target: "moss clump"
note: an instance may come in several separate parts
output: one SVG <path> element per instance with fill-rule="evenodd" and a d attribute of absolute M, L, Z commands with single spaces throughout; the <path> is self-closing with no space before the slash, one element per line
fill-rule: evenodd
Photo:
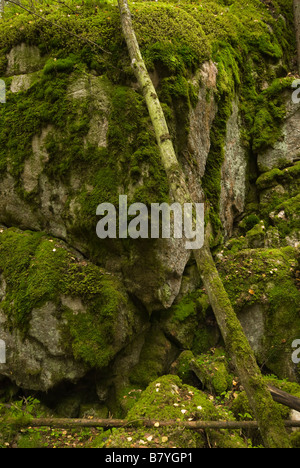
<path fill-rule="evenodd" d="M 199 379 L 204 387 L 211 393 L 219 395 L 223 394 L 232 387 L 233 375 L 229 371 L 228 363 L 229 361 L 223 350 L 215 350 L 214 353 L 200 355 L 191 360 L 190 365 L 192 369 Z"/>
<path fill-rule="evenodd" d="M 284 169 L 280 169 L 276 168 L 272 170 L 262 174 L 257 180 L 256 184 L 258 189 L 261 190 L 272 187 L 280 183 L 287 183 L 292 182 L 299 177 L 300 169 L 300 162 L 298 162 L 293 165 Z"/>
<path fill-rule="evenodd" d="M 300 195 L 290 198 L 276 206 L 275 210 L 275 215 L 273 221 L 279 232 L 282 239 L 285 239 L 286 237 L 294 232 L 296 236 L 300 229 Z"/>
<path fill-rule="evenodd" d="M 217 420 L 221 418 L 230 419 L 230 415 L 215 407 L 206 395 L 193 387 L 183 384 L 177 376 L 166 375 L 151 383 L 141 395 L 138 401 L 128 413 L 127 419 L 136 421 L 139 417 L 158 421 L 165 420 L 186 421 L 191 418 L 195 420 Z M 120 447 L 128 448 L 144 446 L 148 448 L 161 447 L 200 448 L 206 446 L 206 441 L 200 433 L 179 427 L 175 427 L 142 428 L 132 431 L 124 429 L 114 430 L 103 447 Z M 244 447 L 245 445 L 241 438 L 233 431 L 222 430 L 218 435 L 215 431 L 208 430 L 211 445 L 221 447 Z"/>
<path fill-rule="evenodd" d="M 176 300 L 174 304 L 166 311 L 160 314 L 164 332 L 183 349 L 188 349 L 197 354 L 203 353 L 215 345 L 218 340 L 218 333 L 215 327 L 215 323 L 206 292 L 202 289 L 198 289 L 193 292 L 185 295 L 180 300 Z"/>
<path fill-rule="evenodd" d="M 297 264 L 297 251 L 291 247 L 287 247 L 280 249 L 271 249 L 243 250 L 235 254 L 228 252 L 222 261 L 218 262 L 218 266 L 226 289 L 232 302 L 237 309 L 255 302 L 260 301 L 265 304 L 269 299 L 271 308 L 276 311 L 276 301 L 272 301 L 272 291 L 284 283 L 286 286 L 290 285 L 282 299 L 286 301 L 291 301 L 291 305 L 295 303 L 295 294 L 297 297 L 298 291 L 296 286 L 295 275 Z M 287 294 L 290 290 L 291 295 Z M 271 287 L 267 286 L 271 283 Z M 293 308 L 294 312 L 297 310 Z"/>
<path fill-rule="evenodd" d="M 7 315 L 10 326 L 19 330 L 26 336 L 30 323 L 32 309 L 40 307 L 48 301 L 52 301 L 56 304 L 62 320 L 65 339 L 65 347 L 71 349 L 76 359 L 80 359 L 94 367 L 102 367 L 108 364 L 115 352 L 117 331 L 120 326 L 120 316 L 123 307 L 128 315 L 127 324 L 132 319 L 133 309 L 122 287 L 114 277 L 106 275 L 102 269 L 85 261 L 79 259 L 70 252 L 62 242 L 48 237 L 42 233 L 22 232 L 13 228 L 2 231 L 0 238 L 0 268 L 7 285 L 5 297 L 1 303 L 1 309 Z M 84 305 L 84 309 L 76 314 L 70 309 L 62 307 L 60 300 L 61 296 L 80 297 Z"/>
<path fill-rule="evenodd" d="M 246 233 L 256 226 L 260 221 L 259 217 L 255 214 L 251 214 L 247 216 L 246 216 L 240 224 L 239 227 L 244 231 L 242 232 Z"/>
<path fill-rule="evenodd" d="M 300 165 L 297 161 L 294 165 L 281 169 L 276 168 L 261 175 L 257 181 L 257 186 L 261 193 L 260 214 L 265 221 L 266 228 L 271 225 L 277 228 L 280 236 L 281 245 L 286 245 L 286 240 L 289 236 L 293 237 L 299 229 L 299 173 Z"/>

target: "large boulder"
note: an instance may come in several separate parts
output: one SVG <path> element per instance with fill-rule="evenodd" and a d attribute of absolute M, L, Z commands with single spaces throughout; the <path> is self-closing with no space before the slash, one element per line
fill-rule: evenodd
<path fill-rule="evenodd" d="M 6 343 L 6 363 L 0 364 L 0 374 L 9 378 L 21 387 L 34 390 L 47 391 L 63 381 L 76 382 L 92 369 L 100 370 L 108 367 L 118 353 L 128 346 L 147 326 L 147 316 L 136 309 L 118 278 L 85 260 L 81 255 L 69 249 L 62 241 L 44 236 L 40 233 L 24 232 L 14 229 L 2 229 L 0 240 L 0 338 Z"/>

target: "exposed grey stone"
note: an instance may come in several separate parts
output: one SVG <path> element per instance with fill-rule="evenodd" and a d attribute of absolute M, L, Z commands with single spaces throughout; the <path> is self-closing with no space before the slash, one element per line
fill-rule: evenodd
<path fill-rule="evenodd" d="M 216 81 L 218 72 L 217 68 L 213 62 L 205 62 L 194 79 L 196 85 L 200 79 L 200 86 L 198 96 L 198 102 L 195 108 L 190 110 L 190 120 L 189 124 L 190 128 L 188 139 L 188 151 L 192 156 L 197 165 L 197 175 L 201 178 L 203 177 L 205 170 L 206 163 L 210 148 L 210 131 L 217 112 L 217 106 L 214 94 L 216 87 Z"/>
<path fill-rule="evenodd" d="M 60 321 L 54 316 L 57 312 L 57 308 L 55 304 L 51 302 L 47 302 L 45 305 L 38 309 L 33 309 L 31 314 L 30 327 L 28 334 L 30 337 L 34 338 L 43 345 L 51 356 L 65 356 L 65 351 L 61 334 L 60 325 Z"/>
<path fill-rule="evenodd" d="M 20 92 L 21 91 L 25 91 L 29 89 L 31 85 L 32 81 L 32 75 L 28 74 L 23 74 L 25 75 L 17 75 L 13 76 L 11 83 L 10 90 L 11 92 L 16 93 Z"/>
<path fill-rule="evenodd" d="M 232 103 L 232 113 L 227 123 L 227 132 L 225 146 L 225 157 L 222 169 L 221 186 L 220 209 L 220 218 L 227 237 L 232 236 L 235 218 L 244 211 L 246 194 L 247 156 L 242 144 L 240 132 L 241 126 L 239 115 L 238 101 L 237 100 Z"/>
<path fill-rule="evenodd" d="M 26 160 L 24 164 L 23 177 L 22 177 L 24 188 L 27 192 L 31 192 L 37 188 L 39 180 L 40 174 L 42 173 L 45 163 L 49 160 L 49 156 L 45 148 L 45 141 L 49 133 L 54 129 L 50 125 L 43 129 L 41 135 L 34 135 L 32 142 L 32 155 Z"/>
<path fill-rule="evenodd" d="M 245 308 L 238 316 L 241 323 L 246 336 L 251 346 L 255 353 L 261 353 L 263 350 L 263 339 L 265 331 L 265 320 L 263 307 L 259 304 L 255 304 Z"/>
<path fill-rule="evenodd" d="M 6 73 L 7 76 L 28 74 L 36 71 L 42 69 L 45 63 L 45 59 L 41 58 L 40 51 L 37 46 L 29 46 L 24 43 L 13 47 L 7 56 L 8 62 Z"/>
<path fill-rule="evenodd" d="M 86 374 L 88 368 L 81 362 L 75 361 L 73 357 L 65 353 L 64 355 L 58 355 L 57 338 L 58 338 L 57 331 L 53 328 L 54 322 L 53 318 L 50 319 L 49 328 L 49 335 L 47 338 L 47 319 L 49 319 L 49 311 L 43 311 L 44 317 L 35 316 L 35 324 L 32 331 L 38 338 L 38 340 L 29 336 L 24 339 L 19 331 L 14 328 L 11 333 L 6 328 L 7 319 L 0 310 L 0 337 L 6 344 L 6 364 L 0 364 L 0 374 L 7 377 L 18 386 L 27 389 L 41 391 L 46 391 L 63 381 L 68 381 L 75 382 Z M 41 336 L 38 334 L 37 324 L 42 324 Z M 51 355 L 47 346 L 49 346 L 54 355 Z M 42 343 L 42 337 L 46 339 L 47 343 Z"/>

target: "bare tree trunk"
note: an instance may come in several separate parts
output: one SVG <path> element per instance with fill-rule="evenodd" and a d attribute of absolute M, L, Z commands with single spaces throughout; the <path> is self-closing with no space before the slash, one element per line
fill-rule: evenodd
<path fill-rule="evenodd" d="M 245 336 L 240 323 L 233 309 L 217 270 L 207 242 L 202 249 L 194 251 L 196 262 L 222 335 L 227 349 L 230 354 L 248 397 L 258 423 L 265 446 L 275 448 L 284 448 L 289 447 L 289 440 L 277 407 L 274 403 L 270 393 L 263 379 L 252 350 Z M 132 23 L 130 11 L 126 0 L 118 0 L 123 33 L 126 41 L 133 69 L 138 82 L 143 93 L 154 128 L 158 145 L 160 150 L 162 163 L 165 169 L 173 196 L 176 202 L 183 204 L 192 201 L 185 181 L 185 177 L 181 167 L 178 162 L 161 105 L 141 54 Z"/>
<path fill-rule="evenodd" d="M 293 0 L 294 17 L 295 25 L 296 40 L 297 46 L 298 68 L 298 71 L 300 75 L 300 0 Z"/>

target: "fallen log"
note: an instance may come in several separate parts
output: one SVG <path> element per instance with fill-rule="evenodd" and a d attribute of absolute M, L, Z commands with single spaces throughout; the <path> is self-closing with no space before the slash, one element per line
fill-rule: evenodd
<path fill-rule="evenodd" d="M 142 426 L 152 428 L 171 426 L 181 427 L 192 430 L 221 429 L 227 429 L 231 430 L 236 429 L 259 429 L 258 421 L 188 421 L 166 420 L 159 421 L 157 420 L 141 419 L 132 421 L 120 419 L 89 419 L 55 418 L 33 418 L 29 420 L 7 419 L 0 419 L 0 424 L 11 425 L 16 425 L 20 427 L 42 427 L 61 428 L 88 427 L 95 428 L 99 427 L 110 428 L 121 428 L 119 427 L 136 428 Z M 294 428 L 300 427 L 300 421 L 285 420 L 284 424 L 286 428 L 296 427 Z"/>
<path fill-rule="evenodd" d="M 300 412 L 300 398 L 294 396 L 271 385 L 268 385 L 268 388 L 274 401 L 282 404 L 283 405 Z"/>

